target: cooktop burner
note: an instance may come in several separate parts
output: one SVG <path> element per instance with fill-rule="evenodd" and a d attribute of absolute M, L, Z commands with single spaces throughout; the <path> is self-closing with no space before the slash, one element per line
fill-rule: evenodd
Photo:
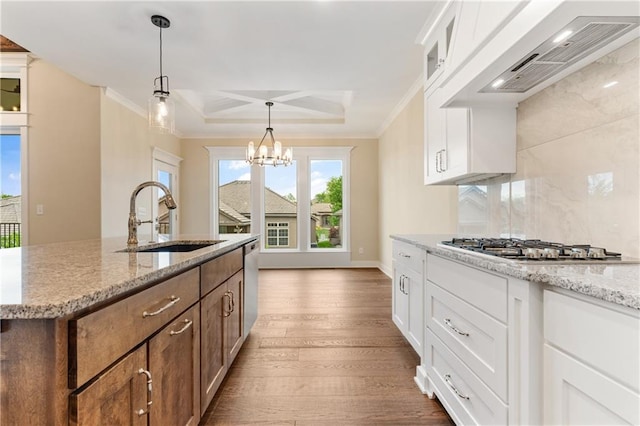
<path fill-rule="evenodd" d="M 610 252 L 603 248 L 586 245 L 570 245 L 533 239 L 499 238 L 454 238 L 449 241 L 442 241 L 443 245 L 513 260 L 552 261 L 583 261 L 587 260 L 620 261 L 623 256 L 619 253 Z"/>

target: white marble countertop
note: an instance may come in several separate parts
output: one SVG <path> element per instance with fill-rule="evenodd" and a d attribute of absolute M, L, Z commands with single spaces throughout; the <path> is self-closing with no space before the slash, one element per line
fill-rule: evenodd
<path fill-rule="evenodd" d="M 620 305 L 640 310 L 640 263 L 623 263 L 595 261 L 576 263 L 527 262 L 507 260 L 493 256 L 470 252 L 438 245 L 443 241 L 452 239 L 452 235 L 391 235 L 392 239 L 405 242 L 424 249 L 428 252 L 462 262 L 480 268 L 528 281 L 537 282 L 562 288 Z"/>
<path fill-rule="evenodd" d="M 256 239 L 258 235 L 240 234 L 219 236 L 223 242 L 190 252 L 129 253 L 118 251 L 126 248 L 126 237 L 47 244 L 0 250 L 0 319 L 57 318 L 72 314 L 88 307 L 170 276 L 225 253 Z M 177 240 L 204 241 L 217 239 L 210 236 L 181 235 Z"/>

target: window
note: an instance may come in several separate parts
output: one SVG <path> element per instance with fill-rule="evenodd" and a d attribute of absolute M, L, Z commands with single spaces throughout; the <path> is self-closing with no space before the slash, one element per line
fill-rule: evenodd
<path fill-rule="evenodd" d="M 0 248 L 8 248 L 21 246 L 21 225 L 22 221 L 21 214 L 22 207 L 21 186 L 21 139 L 20 134 L 0 134 L 0 188 L 1 192 L 0 207 Z"/>
<path fill-rule="evenodd" d="M 320 160 L 310 159 L 310 193 L 311 197 L 310 248 L 342 248 L 343 210 L 343 189 L 342 160 Z"/>
<path fill-rule="evenodd" d="M 264 166 L 264 178 L 263 213 L 267 231 L 267 238 L 264 242 L 264 249 L 296 249 L 300 237 L 296 234 L 298 229 L 303 229 L 298 226 L 297 175 L 297 161 L 294 160 L 291 165 L 284 167 Z"/>
<path fill-rule="evenodd" d="M 294 147 L 294 163 L 286 167 L 250 166 L 244 161 L 245 151 L 244 147 L 208 147 L 212 182 L 210 229 L 219 234 L 245 232 L 261 235 L 261 267 L 326 267 L 347 266 L 351 264 L 349 241 L 349 214 L 350 210 L 349 193 L 350 147 Z M 237 191 L 233 191 L 233 196 L 227 193 L 230 187 L 243 188 L 241 197 Z M 243 224 L 229 222 L 231 213 Z M 231 202 L 233 210 L 223 211 Z M 317 205 L 320 199 L 325 200 L 322 206 Z"/>
<path fill-rule="evenodd" d="M 251 169 L 249 164 L 245 160 L 239 159 L 222 159 L 218 161 L 218 189 L 217 193 L 218 203 L 218 232 L 221 234 L 244 233 L 251 233 L 251 208 L 252 202 L 251 197 Z"/>
<path fill-rule="evenodd" d="M 266 247 L 289 247 L 289 223 L 283 222 L 267 222 L 267 238 Z"/>
<path fill-rule="evenodd" d="M 156 147 L 153 151 L 153 172 L 156 180 L 164 185 L 168 188 L 179 207 L 180 205 L 179 190 L 179 166 L 182 158 L 168 152 L 162 150 Z M 179 234 L 178 215 L 179 209 L 169 210 L 165 203 L 165 195 L 161 188 L 153 187 L 153 214 L 154 222 L 152 226 L 153 239 L 157 241 L 159 237 L 168 238 L 174 238 Z"/>

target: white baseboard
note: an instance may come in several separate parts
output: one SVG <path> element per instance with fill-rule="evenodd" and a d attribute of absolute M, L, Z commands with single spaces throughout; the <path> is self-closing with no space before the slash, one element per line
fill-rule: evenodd
<path fill-rule="evenodd" d="M 351 263 L 350 267 L 355 268 L 378 268 L 379 270 L 379 262 L 375 261 L 351 261 Z"/>
<path fill-rule="evenodd" d="M 386 265 L 379 263 L 378 268 L 386 275 L 390 278 L 393 279 L 393 272 L 391 268 Z"/>

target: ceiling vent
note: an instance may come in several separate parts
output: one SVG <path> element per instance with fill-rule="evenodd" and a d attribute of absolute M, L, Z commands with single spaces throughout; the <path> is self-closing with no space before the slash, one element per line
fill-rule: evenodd
<path fill-rule="evenodd" d="M 523 93 L 560 72 L 581 59 L 603 47 L 640 25 L 640 17 L 578 17 L 559 31 L 553 36 L 495 78 L 480 91 L 486 93 Z"/>

